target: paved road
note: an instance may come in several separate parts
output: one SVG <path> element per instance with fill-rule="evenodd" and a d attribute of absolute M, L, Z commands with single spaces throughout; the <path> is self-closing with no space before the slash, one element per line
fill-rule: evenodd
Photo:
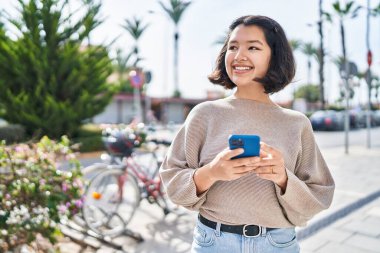
<path fill-rule="evenodd" d="M 344 131 L 332 132 L 325 132 L 319 131 L 315 133 L 316 139 L 318 144 L 321 148 L 344 147 L 345 142 L 344 141 Z M 366 147 L 367 143 L 367 129 L 359 129 L 357 130 L 351 130 L 349 133 L 349 146 L 362 146 Z M 380 148 L 380 126 L 375 128 L 371 128 L 370 132 L 371 140 L 371 146 Z"/>

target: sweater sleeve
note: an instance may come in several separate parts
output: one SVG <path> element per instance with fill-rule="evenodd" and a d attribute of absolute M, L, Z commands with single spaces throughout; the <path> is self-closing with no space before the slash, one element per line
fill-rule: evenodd
<path fill-rule="evenodd" d="M 276 193 L 280 203 L 289 221 L 296 226 L 305 226 L 307 221 L 311 219 L 314 215 L 323 210 L 328 208 L 331 204 L 335 187 L 334 181 L 326 163 L 315 141 L 312 128 L 308 119 L 302 132 L 301 139 L 301 151 L 298 157 L 295 170 L 293 172 L 287 168 L 288 181 L 285 193 L 281 193 L 281 189 L 276 184 Z"/>
<path fill-rule="evenodd" d="M 181 129 L 179 131 L 174 139 L 162 164 L 160 170 L 160 175 L 169 197 L 174 203 L 185 207 L 191 210 L 199 210 L 199 207 L 205 202 L 207 191 L 198 196 L 196 193 L 196 187 L 193 178 L 196 169 L 199 168 L 199 156 L 205 137 L 206 130 L 205 125 L 206 121 L 202 119 L 202 115 L 196 106 L 190 113 Z"/>

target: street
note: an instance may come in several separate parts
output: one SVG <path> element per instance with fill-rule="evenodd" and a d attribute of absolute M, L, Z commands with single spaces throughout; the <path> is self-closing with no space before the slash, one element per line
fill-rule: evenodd
<path fill-rule="evenodd" d="M 318 144 L 320 148 L 344 147 L 344 136 L 345 132 L 341 131 L 331 132 L 315 131 L 315 136 Z M 349 131 L 349 146 L 360 146 L 367 147 L 367 129 L 358 129 Z M 371 146 L 376 148 L 380 148 L 380 126 L 375 128 L 371 128 Z"/>

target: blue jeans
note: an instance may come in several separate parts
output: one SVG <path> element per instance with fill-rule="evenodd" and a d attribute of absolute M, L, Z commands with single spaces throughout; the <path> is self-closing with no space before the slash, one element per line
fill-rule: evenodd
<path fill-rule="evenodd" d="M 296 238 L 295 228 L 284 228 L 267 231 L 264 230 L 260 236 L 256 237 L 244 237 L 246 236 L 232 233 L 222 232 L 218 227 L 214 229 L 207 227 L 198 220 L 194 232 L 191 252 L 194 253 L 300 253 L 300 248 Z"/>

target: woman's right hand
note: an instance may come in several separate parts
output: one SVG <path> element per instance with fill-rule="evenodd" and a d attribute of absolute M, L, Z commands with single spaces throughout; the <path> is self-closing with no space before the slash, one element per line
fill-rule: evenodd
<path fill-rule="evenodd" d="M 207 166 L 208 171 L 210 177 L 214 182 L 219 180 L 226 181 L 234 180 L 239 178 L 245 175 L 253 170 L 258 166 L 253 165 L 259 161 L 260 161 L 260 157 L 252 157 L 233 159 L 232 158 L 244 152 L 242 148 L 231 150 L 227 148 L 219 153 Z"/>
<path fill-rule="evenodd" d="M 252 157 L 233 159 L 232 158 L 244 152 L 242 148 L 231 150 L 228 148 L 219 153 L 211 162 L 200 168 L 196 170 L 193 177 L 196 188 L 196 192 L 198 196 L 210 188 L 215 182 L 220 180 L 224 181 L 228 181 L 237 179 L 245 175 L 251 171 L 257 168 L 254 164 L 260 161 L 260 157 Z"/>

